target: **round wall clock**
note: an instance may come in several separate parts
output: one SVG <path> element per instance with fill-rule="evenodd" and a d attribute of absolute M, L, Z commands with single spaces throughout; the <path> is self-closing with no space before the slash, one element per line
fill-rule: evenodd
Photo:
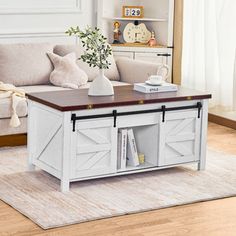
<path fill-rule="evenodd" d="M 130 43 L 148 43 L 148 42 L 151 38 L 151 32 L 149 31 L 144 23 L 138 24 L 137 25 L 133 23 L 128 23 L 125 28 L 123 32 L 123 37 L 125 41 L 125 42 Z"/>

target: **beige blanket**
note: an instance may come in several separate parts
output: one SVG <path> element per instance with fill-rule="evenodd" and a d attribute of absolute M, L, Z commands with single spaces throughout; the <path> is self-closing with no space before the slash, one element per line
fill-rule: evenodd
<path fill-rule="evenodd" d="M 10 122 L 10 126 L 12 127 L 16 127 L 20 126 L 20 121 L 18 116 L 16 112 L 17 105 L 18 105 L 20 101 L 25 100 L 26 100 L 25 95 L 25 91 L 22 89 L 20 89 L 11 84 L 6 84 L 0 81 L 0 99 L 5 98 L 11 98 L 12 100 L 12 116 Z"/>

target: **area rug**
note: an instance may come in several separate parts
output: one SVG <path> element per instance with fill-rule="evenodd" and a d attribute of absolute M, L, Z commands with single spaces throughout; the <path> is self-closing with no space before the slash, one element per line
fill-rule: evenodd
<path fill-rule="evenodd" d="M 59 181 L 55 178 L 42 171 L 38 170 L 33 172 L 26 172 L 26 162 L 27 152 L 25 147 L 19 147 L 17 148 L 0 148 L 0 199 L 2 200 L 29 218 L 44 229 L 48 229 L 87 221 L 140 212 L 196 202 L 217 199 L 236 195 L 236 156 L 230 156 L 208 150 L 206 171 L 197 172 L 196 165 L 168 169 L 152 172 L 119 177 L 73 183 L 69 193 L 63 193 L 59 192 Z"/>

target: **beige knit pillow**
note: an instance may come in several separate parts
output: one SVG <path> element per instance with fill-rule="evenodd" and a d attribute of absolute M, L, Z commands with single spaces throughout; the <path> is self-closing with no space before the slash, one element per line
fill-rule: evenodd
<path fill-rule="evenodd" d="M 56 53 L 58 55 L 63 56 L 69 53 L 74 52 L 76 53 L 77 58 L 80 58 L 81 54 L 83 54 L 84 49 L 79 45 L 71 45 L 67 44 L 69 45 L 56 45 L 54 48 L 54 53 Z M 110 68 L 107 70 L 105 70 L 105 76 L 110 80 L 112 80 L 119 81 L 120 79 L 119 71 L 118 70 L 113 55 L 111 55 L 108 59 L 108 60 L 111 64 Z M 89 65 L 81 60 L 77 60 L 77 63 L 80 68 L 84 71 L 85 71 L 88 76 L 88 80 L 91 81 L 92 81 L 97 77 L 99 73 L 99 69 L 97 67 L 93 68 L 94 67 L 89 67 Z"/>
<path fill-rule="evenodd" d="M 50 77 L 50 82 L 54 85 L 68 88 L 77 89 L 82 85 L 86 84 L 88 80 L 88 76 L 87 75 L 84 71 L 80 69 L 76 63 L 76 54 L 74 53 L 67 54 L 66 56 L 62 57 L 53 53 L 48 53 L 48 55 L 54 66 L 54 70 L 51 72 Z"/>

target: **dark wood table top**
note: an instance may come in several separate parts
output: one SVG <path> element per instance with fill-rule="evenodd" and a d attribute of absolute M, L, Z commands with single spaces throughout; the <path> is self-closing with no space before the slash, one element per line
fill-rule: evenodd
<path fill-rule="evenodd" d="M 45 92 L 35 93 L 31 93 L 27 94 L 29 99 L 48 106 L 61 111 L 71 111 L 88 109 L 121 106 L 129 105 L 146 104 L 154 103 L 173 102 L 179 101 L 209 99 L 211 98 L 211 94 L 207 93 L 200 92 L 180 87 L 177 92 L 168 92 L 148 94 L 138 92 L 133 90 L 133 85 L 128 85 L 126 86 L 122 86 L 114 87 L 115 95 L 111 96 L 96 97 L 88 96 L 88 89 L 83 89 L 60 91 Z"/>

